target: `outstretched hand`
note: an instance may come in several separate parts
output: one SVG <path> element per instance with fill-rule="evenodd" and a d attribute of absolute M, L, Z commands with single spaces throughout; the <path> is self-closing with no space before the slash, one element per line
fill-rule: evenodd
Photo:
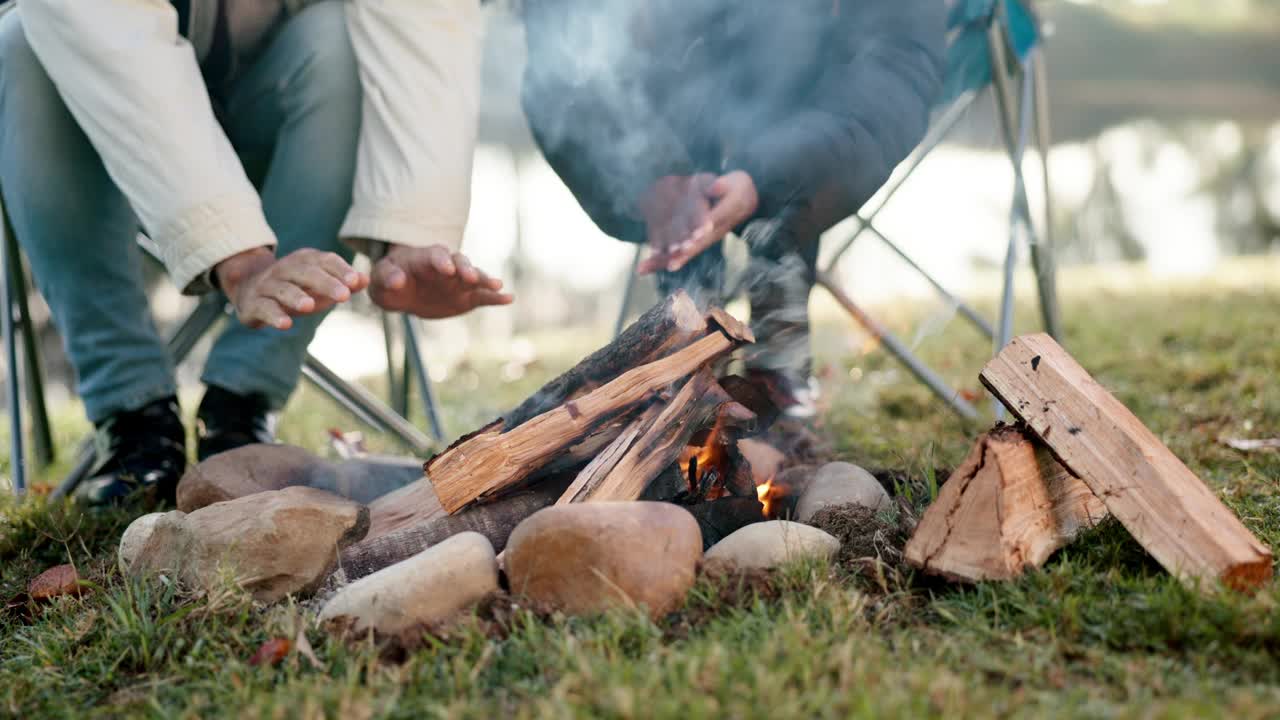
<path fill-rule="evenodd" d="M 349 299 L 369 285 L 369 277 L 358 272 L 337 254 L 302 248 L 278 260 L 270 248 L 262 247 L 240 253 L 221 262 L 215 269 L 220 287 L 231 302 L 241 323 L 252 328 L 270 327 L 281 330 L 292 328 L 292 317 L 320 312 Z"/>
<path fill-rule="evenodd" d="M 473 266 L 467 257 L 439 245 L 423 248 L 394 245 L 375 266 L 369 288 L 371 297 L 376 304 L 389 311 L 409 313 L 427 319 L 439 319 L 457 316 L 481 307 L 507 305 L 514 301 L 513 295 L 501 292 L 503 283 Z"/>
<path fill-rule="evenodd" d="M 687 197 L 679 204 L 669 202 L 660 206 L 652 202 L 646 205 L 646 221 L 648 225 L 651 255 L 640 264 L 637 272 L 643 275 L 662 270 L 675 273 L 695 257 L 722 239 L 736 227 L 751 217 L 758 207 L 758 193 L 751 175 L 743 171 L 734 171 L 708 181 L 708 176 L 692 176 L 679 188 L 697 197 Z M 659 194 L 660 185 L 656 185 L 651 197 Z"/>

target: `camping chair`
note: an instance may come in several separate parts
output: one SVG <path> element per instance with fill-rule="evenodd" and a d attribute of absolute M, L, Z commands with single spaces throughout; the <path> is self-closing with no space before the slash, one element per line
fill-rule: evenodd
<path fill-rule="evenodd" d="M 816 283 L 826 289 L 846 312 L 869 332 L 918 379 L 964 419 L 977 419 L 979 412 L 898 338 L 851 299 L 835 280 L 835 267 L 856 241 L 866 233 L 876 237 L 932 286 L 939 296 L 1000 349 L 1011 340 L 1014 305 L 1014 279 L 1020 245 L 1026 242 L 1037 280 L 1044 326 L 1052 336 L 1061 337 L 1053 261 L 1047 156 L 1050 143 L 1045 63 L 1040 22 L 1026 0 L 953 0 L 949 25 L 951 38 L 942 104 L 925 139 L 897 170 L 884 188 L 854 219 L 857 228 L 830 257 L 826 267 L 819 270 Z M 994 325 L 946 288 L 873 224 L 875 219 L 926 158 L 947 138 L 989 86 L 994 97 L 1002 138 L 1013 168 L 1014 178 L 1009 242 L 1004 265 L 1004 281 L 998 320 Z M 1027 195 L 1021 161 L 1033 133 L 1042 164 L 1045 200 L 1044 232 L 1037 233 Z M 618 329 L 624 325 L 634 284 L 634 263 L 624 294 Z M 634 261 L 638 263 L 644 246 L 639 246 Z"/>
<path fill-rule="evenodd" d="M 416 317 L 381 313 L 388 361 L 389 393 L 393 408 L 359 385 L 348 383 L 308 352 L 303 365 L 303 377 L 340 405 L 347 412 L 376 431 L 389 435 L 415 454 L 427 454 L 444 436 L 422 353 Z M 28 284 L 19 246 L 0 197 L 0 249 L 2 256 L 0 299 L 4 309 L 0 313 L 8 371 L 7 386 L 10 419 L 12 480 L 15 493 L 22 494 L 26 488 L 26 455 L 23 414 L 24 401 L 30 408 L 35 460 L 39 468 L 51 463 L 55 454 L 45 400 L 44 381 L 35 329 L 28 305 Z M 175 364 L 181 363 L 208 332 L 231 311 L 228 302 L 220 293 L 212 292 L 201 297 L 196 307 L 170 335 L 166 342 Z M 60 497 L 72 492 L 94 470 L 99 458 L 91 437 L 80 443 L 74 468 L 55 490 L 51 496 Z M 413 382 L 420 387 L 426 416 L 432 430 L 429 438 L 407 419 Z M 137 240 L 145 256 L 159 263 L 158 248 L 142 233 Z M 19 366 L 19 344 L 22 349 L 22 362 Z"/>

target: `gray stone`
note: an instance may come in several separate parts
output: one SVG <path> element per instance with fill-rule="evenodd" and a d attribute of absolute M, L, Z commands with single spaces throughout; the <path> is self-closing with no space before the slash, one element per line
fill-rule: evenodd
<path fill-rule="evenodd" d="M 128 568 L 134 576 L 161 573 L 170 574 L 193 586 L 210 590 L 228 578 L 250 591 L 257 600 L 270 603 L 287 595 L 312 591 L 335 565 L 339 549 L 362 538 L 368 529 L 369 515 L 365 507 L 325 492 L 303 487 L 292 487 L 217 503 L 186 514 L 176 510 L 155 518 L 150 532 Z"/>
<path fill-rule="evenodd" d="M 150 513 L 137 518 L 128 527 L 122 535 L 118 551 L 118 562 L 121 571 L 127 573 L 146 543 L 153 533 L 158 522 L 165 513 Z"/>
<path fill-rule="evenodd" d="M 236 499 L 261 492 L 301 486 L 327 491 L 363 505 L 422 478 L 422 464 L 420 459 L 374 456 L 334 462 L 321 458 L 306 450 L 292 446 L 259 444 L 246 446 L 216 455 L 188 469 L 177 487 L 177 507 L 184 512 L 191 512 L 215 503 Z"/>
<path fill-rule="evenodd" d="M 772 569 L 788 563 L 810 558 L 830 558 L 838 551 L 840 544 L 836 538 L 823 531 L 805 524 L 781 520 L 753 524 L 740 529 L 710 549 L 705 556 L 708 566 L 721 566 L 736 569 Z"/>
<path fill-rule="evenodd" d="M 861 467 L 845 462 L 833 462 L 824 466 L 819 470 L 801 496 L 796 506 L 796 519 L 807 524 L 821 509 L 850 505 L 856 505 L 876 511 L 889 509 L 892 505 L 892 499 L 876 478 Z"/>
<path fill-rule="evenodd" d="M 485 537 L 475 532 L 463 532 L 408 559 L 365 577 L 341 589 L 325 605 L 320 614 L 321 622 L 343 617 L 350 620 L 352 630 L 363 633 L 371 629 L 386 634 L 395 634 L 417 626 L 441 624 L 498 590 L 498 567 L 493 547 Z"/>
<path fill-rule="evenodd" d="M 574 615 L 596 614 L 614 607 L 645 607 L 654 618 L 679 607 L 693 583 L 703 550 L 699 525 L 689 512 L 675 505 L 658 502 L 591 502 L 546 508 L 522 522 L 511 535 L 504 556 L 511 592 Z"/>

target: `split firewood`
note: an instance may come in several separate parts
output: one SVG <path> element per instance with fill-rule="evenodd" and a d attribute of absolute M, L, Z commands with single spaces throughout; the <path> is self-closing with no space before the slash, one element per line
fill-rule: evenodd
<path fill-rule="evenodd" d="M 504 428 L 509 431 L 540 415 L 550 411 L 611 381 L 628 370 L 662 358 L 706 335 L 708 327 L 707 319 L 685 291 L 678 291 L 644 314 L 613 341 L 547 384 L 504 417 Z M 724 327 L 721 316 L 713 316 Z"/>
<path fill-rule="evenodd" d="M 746 423 L 754 419 L 754 414 L 737 404 L 716 382 L 713 372 L 708 368 L 704 368 L 691 378 L 669 402 L 656 404 L 641 415 L 633 425 L 581 472 L 576 480 L 558 501 L 558 505 L 588 501 L 626 501 L 638 499 L 652 480 L 675 461 L 700 429 L 714 425 L 719 417 L 728 417 Z"/>
<path fill-rule="evenodd" d="M 1272 554 L 1210 490 L 1139 419 L 1089 375 L 1063 348 L 1047 335 L 1018 337 L 981 372 L 982 382 L 1047 445 L 1065 466 L 1081 478 L 1141 545 L 1168 571 L 1192 585 L 1220 581 L 1230 587 L 1248 591 L 1267 583 L 1272 575 Z"/>
<path fill-rule="evenodd" d="M 1005 426 L 981 437 L 967 458 L 942 487 L 936 500 L 925 512 L 905 550 L 906 560 L 926 572 L 964 581 L 1005 580 L 1021 575 L 1025 569 L 1040 567 L 1052 553 L 1069 543 L 1083 530 L 1091 528 L 1108 515 L 1105 507 L 1083 482 L 1058 463 L 1044 447 L 1017 428 Z"/>
<path fill-rule="evenodd" d="M 571 484 L 556 502 L 556 506 L 566 504 L 581 496 L 582 499 L 599 485 L 627 454 L 641 437 L 650 429 L 664 410 L 664 403 L 654 401 L 630 422 L 624 431 L 620 434 L 582 469 Z"/>
<path fill-rule="evenodd" d="M 493 496 L 517 487 L 567 449 L 608 424 L 633 412 L 655 393 L 662 391 L 745 343 L 754 341 L 750 331 L 732 318 L 723 315 L 706 336 L 663 358 L 631 369 L 591 392 L 556 407 L 504 433 L 501 421 L 461 440 L 426 464 L 426 474 L 445 510 L 453 514 L 475 500 Z"/>
<path fill-rule="evenodd" d="M 473 531 L 485 536 L 497 552 L 503 550 L 511 533 L 518 524 L 537 511 L 553 504 L 570 482 L 571 476 L 564 476 L 561 480 L 550 479 L 526 490 L 502 497 L 489 504 L 473 506 L 455 515 L 447 515 L 442 511 L 433 518 L 375 536 L 371 534 L 363 540 L 340 551 L 339 564 L 347 581 L 352 581 L 409 558 L 459 533 Z"/>

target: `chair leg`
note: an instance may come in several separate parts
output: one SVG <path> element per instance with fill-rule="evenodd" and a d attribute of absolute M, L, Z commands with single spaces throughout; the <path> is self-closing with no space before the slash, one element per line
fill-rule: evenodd
<path fill-rule="evenodd" d="M 436 444 L 407 420 L 396 413 L 378 398 L 362 387 L 346 382 L 313 356 L 308 354 L 303 365 L 303 376 L 336 401 L 346 410 L 377 431 L 393 436 L 413 452 L 423 456 L 430 452 Z"/>
<path fill-rule="evenodd" d="M 971 422 L 979 419 L 979 412 L 942 378 L 911 352 L 908 346 L 858 306 L 852 300 L 832 279 L 828 274 L 820 271 L 816 283 L 826 289 L 851 317 L 875 336 L 886 349 L 907 367 L 910 372 L 961 417 Z"/>
<path fill-rule="evenodd" d="M 931 275 L 912 258 L 868 221 L 865 227 L 882 242 L 929 283 L 943 300 L 953 307 L 975 327 L 989 339 L 994 339 L 996 333 L 989 321 L 963 300 L 949 291 L 945 286 Z"/>
<path fill-rule="evenodd" d="M 388 394 L 389 402 L 394 410 L 401 415 L 407 417 L 409 413 L 408 393 L 402 391 L 402 387 L 407 385 L 407 363 L 404 364 L 406 382 L 402 382 L 400 359 L 401 355 L 397 350 L 395 339 L 396 328 L 390 312 L 380 312 L 380 318 L 383 331 L 384 346 L 387 362 L 387 370 Z"/>
<path fill-rule="evenodd" d="M 615 339 L 626 329 L 631 299 L 637 279 L 637 272 L 643 251 L 643 245 L 637 245 L 626 279 L 618 317 L 615 325 L 614 334 Z"/>
<path fill-rule="evenodd" d="M 169 353 L 175 363 L 181 363 L 187 358 L 198 343 L 228 312 L 227 302 L 219 293 L 210 293 L 201 297 L 197 306 L 188 316 L 172 333 L 166 342 Z"/>
<path fill-rule="evenodd" d="M 406 387 L 409 382 L 408 368 L 411 367 L 417 380 L 422 396 L 424 408 L 431 430 L 432 436 L 438 441 L 443 441 L 444 437 L 443 427 L 438 412 L 432 384 L 427 371 L 425 361 L 421 351 L 417 329 L 415 325 L 415 319 L 408 315 L 403 315 L 403 322 L 405 341 L 409 362 L 406 368 L 405 381 Z"/>
<path fill-rule="evenodd" d="M 31 415 L 33 453 L 37 467 L 44 468 L 53 462 L 55 450 L 47 408 L 42 364 L 39 351 L 37 334 L 30 311 L 28 296 L 28 287 L 20 253 L 12 227 L 5 214 L 5 241 L 11 262 L 7 263 L 8 276 L 12 285 L 12 296 L 17 326 L 23 329 L 20 333 L 23 349 L 23 377 L 26 387 L 26 399 Z"/>
<path fill-rule="evenodd" d="M 98 460 L 95 446 L 92 435 L 80 443 L 76 451 L 77 463 L 50 496 L 53 501 L 71 494 L 83 481 L 87 479 L 97 464 Z"/>
<path fill-rule="evenodd" d="M 1036 142 L 1042 166 L 1044 197 L 1044 225 L 1040 244 L 1032 246 L 1032 258 L 1039 291 L 1041 310 L 1046 331 L 1058 341 L 1062 343 L 1061 315 L 1058 302 L 1056 278 L 1055 242 L 1052 185 L 1050 173 L 1049 156 L 1052 147 L 1047 62 L 1045 53 L 1042 49 L 1033 53 L 1031 58 L 1032 80 L 1034 87 L 1034 111 L 1036 130 Z"/>
<path fill-rule="evenodd" d="M 1000 23 L 992 25 L 989 35 L 989 49 L 992 66 L 994 93 L 998 116 L 1014 175 L 1014 193 L 1011 212 L 1012 231 L 1020 224 L 1027 237 L 1037 269 L 1040 263 L 1038 247 L 1039 243 L 1032 216 L 1022 164 L 1027 144 L 1027 132 L 1032 121 L 1031 113 L 1034 109 L 1034 90 L 1031 75 L 1025 65 L 1021 65 L 1022 95 L 1021 102 L 1015 94 L 1006 71 L 1008 58 Z M 1008 332 L 1002 332 L 1000 348 L 1008 342 Z M 1010 318 L 1002 318 L 1002 324 L 1013 325 Z M 1011 252 L 1015 249 L 1013 236 L 1011 231 Z M 1006 273 L 1006 280 L 1011 283 L 1013 279 Z"/>
<path fill-rule="evenodd" d="M 20 387 L 17 345 L 17 333 L 25 330 L 16 326 L 15 307 L 13 300 L 14 289 L 10 270 L 17 259 L 11 252 L 8 229 L 0 229 L 4 236 L 2 246 L 4 272 L 0 274 L 0 307 L 4 308 L 0 315 L 0 331 L 3 335 L 8 372 L 6 380 L 9 409 L 11 444 L 10 466 L 13 490 L 16 495 L 24 495 L 27 489 L 25 442 L 22 416 L 23 412 L 23 400 Z"/>

